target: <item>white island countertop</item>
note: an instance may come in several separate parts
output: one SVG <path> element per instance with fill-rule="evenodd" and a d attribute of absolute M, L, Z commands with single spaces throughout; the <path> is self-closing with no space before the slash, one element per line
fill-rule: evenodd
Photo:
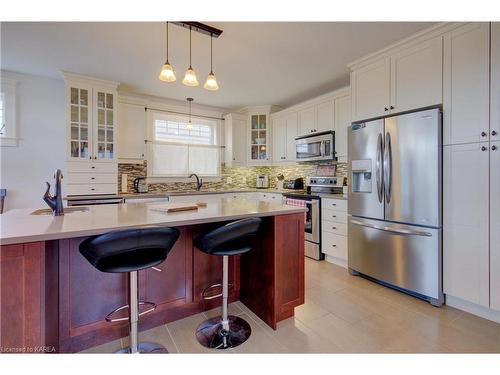
<path fill-rule="evenodd" d="M 196 210 L 168 213 L 158 211 L 154 208 L 163 207 L 168 207 L 169 204 L 148 203 L 89 206 L 86 212 L 71 212 L 59 217 L 55 217 L 51 215 L 34 215 L 30 214 L 36 209 L 15 209 L 6 212 L 0 216 L 0 244 L 4 245 L 69 238 L 101 234 L 109 231 L 152 226 L 178 226 L 235 220 L 250 217 L 264 217 L 304 212 L 304 208 L 271 202 L 266 202 L 247 199 L 231 199 L 221 198 L 220 200 L 208 201 L 206 207 L 201 207 Z"/>

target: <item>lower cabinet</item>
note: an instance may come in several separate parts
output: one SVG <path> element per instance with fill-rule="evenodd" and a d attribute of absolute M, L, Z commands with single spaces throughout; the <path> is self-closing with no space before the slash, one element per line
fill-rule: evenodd
<path fill-rule="evenodd" d="M 490 199 L 489 175 L 490 171 L 490 148 L 488 143 L 472 143 L 459 145 L 445 146 L 443 153 L 443 260 L 443 281 L 445 294 L 457 297 L 463 300 L 486 307 L 490 305 L 490 249 L 489 245 L 490 227 L 489 217 Z M 496 193 L 500 189 L 497 184 Z M 493 174 L 498 173 L 492 169 Z"/>
<path fill-rule="evenodd" d="M 43 345 L 41 304 L 42 298 L 42 286 L 44 247 L 42 242 L 14 245 L 0 246 L 0 353 L 27 353 L 36 352 L 37 347 Z"/>
<path fill-rule="evenodd" d="M 347 217 L 347 200 L 331 199 L 322 198 L 321 203 L 322 207 L 321 212 L 321 236 L 322 252 L 326 255 L 326 260 L 335 264 L 345 267 L 347 267 L 348 248 Z"/>

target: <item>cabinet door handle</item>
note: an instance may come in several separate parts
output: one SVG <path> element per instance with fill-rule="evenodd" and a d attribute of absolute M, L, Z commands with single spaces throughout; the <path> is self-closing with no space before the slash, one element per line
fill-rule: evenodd
<path fill-rule="evenodd" d="M 338 217 L 336 215 L 332 215 L 333 219 L 334 218 Z"/>
<path fill-rule="evenodd" d="M 492 151 L 496 151 L 497 150 L 497 146 L 494 145 L 491 147 Z"/>
<path fill-rule="evenodd" d="M 91 177 L 91 180 L 95 180 L 95 177 Z"/>
<path fill-rule="evenodd" d="M 335 230 L 338 228 L 334 226 L 333 227 L 332 225 L 332 229 Z"/>
<path fill-rule="evenodd" d="M 498 134 L 497 131 L 493 130 L 491 133 L 492 136 L 496 136 Z"/>
<path fill-rule="evenodd" d="M 384 111 L 388 111 L 389 109 L 386 107 L 384 107 Z"/>
<path fill-rule="evenodd" d="M 92 169 L 95 169 L 95 166 L 91 166 Z"/>
<path fill-rule="evenodd" d="M 481 149 L 481 151 L 486 151 L 489 149 L 485 146 L 482 146 Z"/>
<path fill-rule="evenodd" d="M 482 133 L 481 131 L 481 136 L 484 137 L 488 136 L 487 135 L 487 133 L 483 131 Z"/>
<path fill-rule="evenodd" d="M 332 243 L 332 247 L 337 247 L 337 245 L 333 244 Z"/>
<path fill-rule="evenodd" d="M 395 108 L 395 107 L 391 105 L 390 108 L 391 110 Z"/>

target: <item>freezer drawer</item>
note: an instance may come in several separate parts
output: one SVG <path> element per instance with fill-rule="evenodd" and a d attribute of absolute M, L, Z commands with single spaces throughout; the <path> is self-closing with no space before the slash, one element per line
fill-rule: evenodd
<path fill-rule="evenodd" d="M 350 216 L 348 220 L 348 231 L 349 235 L 348 248 L 348 264 L 349 268 L 376 279 L 407 290 L 432 298 L 431 303 L 439 305 L 442 301 L 442 236 L 441 229 L 429 228 L 397 224 L 376 220 L 371 220 Z"/>

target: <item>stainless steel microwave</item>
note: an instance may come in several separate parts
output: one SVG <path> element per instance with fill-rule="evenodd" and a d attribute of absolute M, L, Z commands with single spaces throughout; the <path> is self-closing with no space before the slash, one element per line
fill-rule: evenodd
<path fill-rule="evenodd" d="M 326 131 L 324 132 L 316 133 L 297 137 L 295 138 L 296 150 L 296 161 L 301 162 L 335 160 L 335 131 Z"/>

